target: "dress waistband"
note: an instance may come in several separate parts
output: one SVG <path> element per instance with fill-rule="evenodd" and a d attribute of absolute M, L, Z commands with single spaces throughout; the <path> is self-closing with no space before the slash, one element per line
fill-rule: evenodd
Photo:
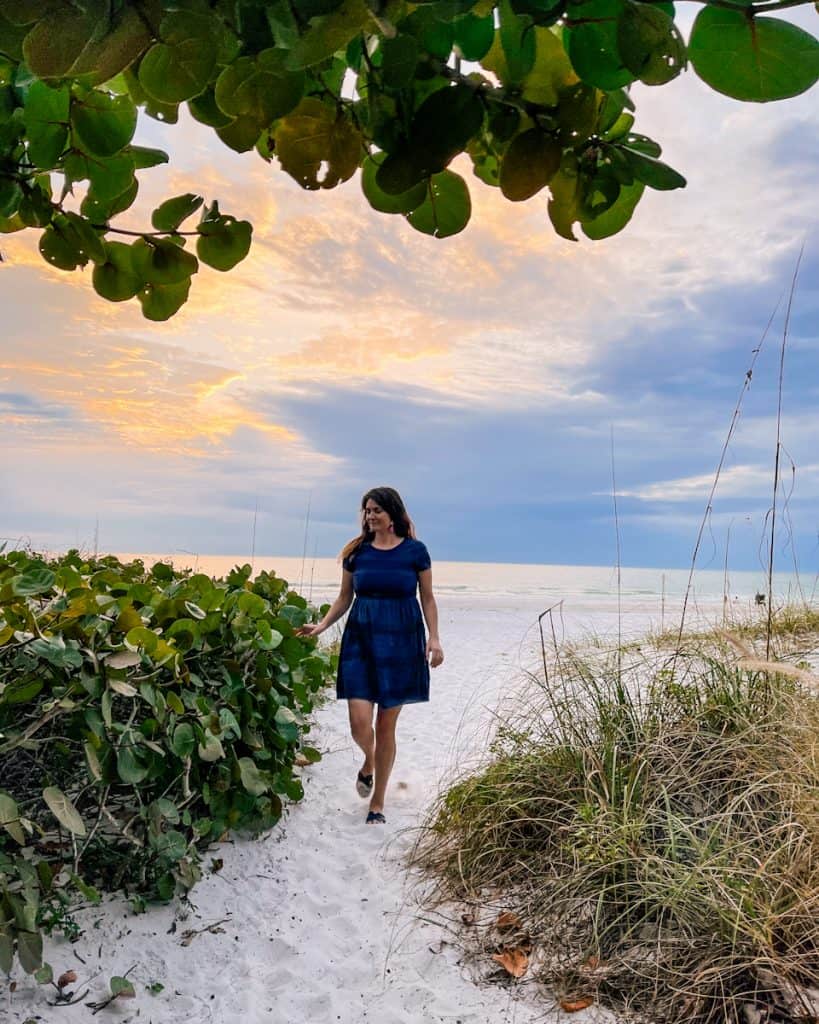
<path fill-rule="evenodd" d="M 413 594 L 398 594 L 376 591 L 368 591 L 367 593 L 361 594 L 356 594 L 356 599 L 370 599 L 368 598 L 384 599 L 401 600 L 414 599 L 415 595 Z"/>

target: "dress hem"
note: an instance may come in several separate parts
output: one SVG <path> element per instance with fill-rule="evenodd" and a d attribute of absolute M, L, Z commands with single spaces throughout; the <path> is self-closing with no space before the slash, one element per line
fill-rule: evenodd
<path fill-rule="evenodd" d="M 357 700 L 364 700 L 377 705 L 380 708 L 388 709 L 394 707 L 402 706 L 406 704 L 428 703 L 430 699 L 428 696 L 424 697 L 416 697 L 399 700 L 382 702 L 377 700 L 371 700 L 367 697 L 362 697 L 342 695 L 336 694 L 337 701 L 356 699 Z"/>

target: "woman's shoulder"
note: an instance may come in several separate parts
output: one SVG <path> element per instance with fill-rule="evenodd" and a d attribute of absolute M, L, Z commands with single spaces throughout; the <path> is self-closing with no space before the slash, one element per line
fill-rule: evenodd
<path fill-rule="evenodd" d="M 348 555 L 343 558 L 342 562 L 343 568 L 349 571 L 354 570 L 356 560 L 362 553 L 371 548 L 370 541 L 362 540 Z"/>
<path fill-rule="evenodd" d="M 411 538 L 407 537 L 406 541 L 410 546 L 407 554 L 411 556 L 417 569 L 421 570 L 429 568 L 431 564 L 430 556 L 427 548 L 424 542 L 416 538 Z"/>

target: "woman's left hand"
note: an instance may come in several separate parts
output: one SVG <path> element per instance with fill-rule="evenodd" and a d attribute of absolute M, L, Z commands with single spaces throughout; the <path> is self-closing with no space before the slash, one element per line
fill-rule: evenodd
<path fill-rule="evenodd" d="M 444 653 L 439 641 L 431 639 L 429 639 L 426 646 L 426 657 L 431 667 L 435 668 L 441 665 L 444 659 Z"/>

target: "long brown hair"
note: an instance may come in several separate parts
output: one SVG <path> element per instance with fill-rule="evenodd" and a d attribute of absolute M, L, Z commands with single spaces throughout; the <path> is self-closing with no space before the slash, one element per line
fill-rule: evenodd
<path fill-rule="evenodd" d="M 368 500 L 372 500 L 391 517 L 395 536 L 415 538 L 415 530 L 414 525 L 408 514 L 403 501 L 399 494 L 394 488 L 383 486 L 368 490 L 361 499 L 361 534 L 347 543 L 341 551 L 340 558 L 344 559 L 356 552 L 363 543 L 371 541 L 374 535 L 372 531 L 367 528 L 365 508 Z"/>

